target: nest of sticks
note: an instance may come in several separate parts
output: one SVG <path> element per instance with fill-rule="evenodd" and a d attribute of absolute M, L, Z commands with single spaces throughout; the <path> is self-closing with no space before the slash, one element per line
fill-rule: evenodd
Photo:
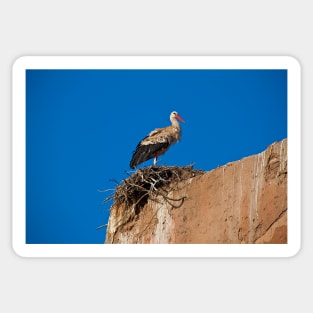
<path fill-rule="evenodd" d="M 167 195 L 172 191 L 178 190 L 183 187 L 182 183 L 189 179 L 204 173 L 202 170 L 193 169 L 192 165 L 184 167 L 172 166 L 154 166 L 141 168 L 131 175 L 128 172 L 129 177 L 125 179 L 121 183 L 116 186 L 114 194 L 104 200 L 114 200 L 115 205 L 119 206 L 124 205 L 128 208 L 134 205 L 136 213 L 140 212 L 140 209 L 147 203 L 148 199 L 158 202 L 163 201 L 170 203 L 172 207 L 180 207 L 183 203 L 186 197 L 172 198 Z"/>

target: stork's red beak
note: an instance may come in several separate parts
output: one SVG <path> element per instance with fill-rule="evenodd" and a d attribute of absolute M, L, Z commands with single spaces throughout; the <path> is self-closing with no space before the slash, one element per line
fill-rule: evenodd
<path fill-rule="evenodd" d="M 178 114 L 174 117 L 177 119 L 182 122 L 185 122 Z"/>

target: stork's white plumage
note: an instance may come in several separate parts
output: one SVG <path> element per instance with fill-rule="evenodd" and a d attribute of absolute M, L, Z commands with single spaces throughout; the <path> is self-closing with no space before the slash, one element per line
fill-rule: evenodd
<path fill-rule="evenodd" d="M 148 160 L 154 158 L 154 165 L 156 165 L 158 156 L 159 156 L 165 153 L 173 143 L 175 143 L 180 140 L 181 132 L 180 125 L 177 120 L 184 122 L 184 121 L 175 110 L 170 115 L 170 120 L 173 124 L 169 126 L 164 128 L 159 128 L 152 131 L 142 140 L 138 144 L 134 152 L 129 166 L 133 169 L 143 162 Z"/>

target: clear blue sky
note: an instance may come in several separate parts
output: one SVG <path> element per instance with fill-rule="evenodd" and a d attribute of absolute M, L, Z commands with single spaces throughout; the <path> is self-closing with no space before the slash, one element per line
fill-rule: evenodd
<path fill-rule="evenodd" d="M 172 165 L 185 166 L 193 163 L 196 169 L 208 170 L 262 151 L 273 142 L 287 138 L 287 70 L 27 70 L 26 77 L 26 243 L 104 243 L 106 229 L 95 230 L 99 225 L 106 224 L 109 216 L 109 205 L 103 205 L 102 201 L 108 194 L 97 191 L 115 187 L 113 180 L 120 181 L 127 176 L 125 171 L 130 171 L 129 162 L 137 143 L 153 129 L 170 125 L 169 115 L 174 109 L 186 120 L 182 127 L 182 140 L 159 158 L 159 165 Z M 151 160 L 144 163 L 140 167 L 153 164 Z"/>

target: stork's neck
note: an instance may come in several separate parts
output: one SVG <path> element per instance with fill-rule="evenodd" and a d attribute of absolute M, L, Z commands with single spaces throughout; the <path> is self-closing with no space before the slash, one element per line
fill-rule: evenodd
<path fill-rule="evenodd" d="M 172 117 L 174 118 L 171 118 L 172 126 L 177 129 L 180 130 L 180 125 L 178 121 L 177 122 L 176 118 Z"/>

